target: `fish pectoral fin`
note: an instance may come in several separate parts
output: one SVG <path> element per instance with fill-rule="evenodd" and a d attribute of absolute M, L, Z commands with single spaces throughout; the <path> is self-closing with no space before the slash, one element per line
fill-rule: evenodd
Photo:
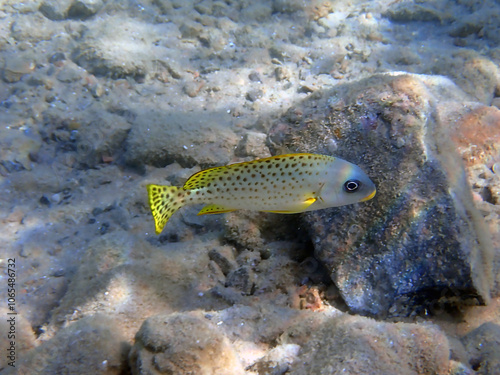
<path fill-rule="evenodd" d="M 303 202 L 303 206 L 304 204 L 305 208 L 307 208 L 315 202 L 317 201 L 317 198 L 311 197 L 313 198 L 309 198 Z"/>
<path fill-rule="evenodd" d="M 305 212 L 304 211 L 318 199 L 315 198 L 310 198 L 308 199 L 294 207 L 292 210 L 266 210 L 265 212 L 289 214 Z"/>
<path fill-rule="evenodd" d="M 213 204 L 211 204 L 204 207 L 203 207 L 197 215 L 213 214 L 217 214 L 230 212 L 235 211 L 234 209 L 230 209 L 219 205 Z"/>

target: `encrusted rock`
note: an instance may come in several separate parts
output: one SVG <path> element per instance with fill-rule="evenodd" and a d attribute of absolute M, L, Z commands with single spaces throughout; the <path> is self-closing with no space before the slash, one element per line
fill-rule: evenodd
<path fill-rule="evenodd" d="M 271 156 L 269 149 L 266 144 L 267 135 L 263 133 L 253 132 L 249 132 L 244 135 L 242 139 L 239 143 L 237 148 L 235 152 L 237 156 L 249 156 L 262 158 Z"/>
<path fill-rule="evenodd" d="M 361 317 L 343 315 L 338 317 L 329 319 L 318 326 L 305 321 L 289 328 L 282 337 L 282 341 L 286 343 L 300 343 L 304 341 L 298 358 L 291 367 L 290 374 L 368 374 L 377 375 L 394 374 L 405 375 L 432 374 L 447 375 L 449 364 L 449 350 L 447 338 L 437 327 L 430 325 L 399 323 L 384 323 Z"/>
<path fill-rule="evenodd" d="M 223 333 L 205 319 L 187 314 L 172 314 L 170 315 L 159 315 L 146 319 L 136 335 L 136 342 L 129 356 L 130 363 L 133 375 L 177 374 L 182 375 L 194 374 L 215 375 L 233 375 L 243 374 L 243 368 L 234 350 Z"/>
<path fill-rule="evenodd" d="M 483 304 L 489 300 L 491 280 L 491 240 L 480 215 L 475 208 L 460 158 L 450 140 L 449 125 L 441 114 L 443 107 L 455 107 L 456 111 L 464 110 L 462 103 L 468 98 L 453 83 L 445 78 L 404 74 L 379 75 L 351 84 L 343 85 L 328 92 L 315 94 L 298 107 L 290 110 L 270 131 L 270 139 L 278 150 L 284 149 L 329 154 L 332 143 L 336 145 L 336 155 L 361 166 L 377 185 L 378 191 L 374 200 L 362 204 L 312 212 L 305 215 L 317 256 L 327 267 L 347 304 L 354 312 L 379 316 L 392 315 L 406 315 L 435 308 L 443 303 L 465 302 Z"/>
<path fill-rule="evenodd" d="M 116 320 L 104 314 L 97 314 L 82 319 L 57 332 L 52 339 L 40 342 L 39 346 L 24 356 L 20 356 L 15 368 L 16 372 L 5 372 L 9 374 L 30 374 L 34 375 L 70 373 L 75 374 L 89 373 L 99 375 L 116 375 L 123 374 L 126 370 L 126 358 L 129 347 L 116 324 Z"/>

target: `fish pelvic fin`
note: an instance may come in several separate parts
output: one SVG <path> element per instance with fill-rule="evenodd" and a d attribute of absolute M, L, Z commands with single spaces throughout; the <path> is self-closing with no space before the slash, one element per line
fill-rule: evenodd
<path fill-rule="evenodd" d="M 183 188 L 172 186 L 166 186 L 149 184 L 151 185 L 147 185 L 148 197 L 149 204 L 155 223 L 155 233 L 160 234 L 170 218 L 178 209 L 184 205 L 184 199 L 186 192 Z"/>

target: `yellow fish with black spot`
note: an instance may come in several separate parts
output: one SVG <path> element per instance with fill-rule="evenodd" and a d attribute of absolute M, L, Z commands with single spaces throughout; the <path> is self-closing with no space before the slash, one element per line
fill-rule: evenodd
<path fill-rule="evenodd" d="M 363 202 L 373 198 L 376 192 L 376 187 L 366 174 L 356 165 L 335 157 L 315 154 L 300 153 L 281 155 L 262 159 L 203 170 L 191 176 L 183 187 L 152 185 L 147 186 L 150 207 L 155 221 L 156 234 L 160 233 L 172 215 L 181 207 L 188 204 L 208 203 L 197 215 L 222 213 L 242 209 L 281 213 L 296 213 Z"/>

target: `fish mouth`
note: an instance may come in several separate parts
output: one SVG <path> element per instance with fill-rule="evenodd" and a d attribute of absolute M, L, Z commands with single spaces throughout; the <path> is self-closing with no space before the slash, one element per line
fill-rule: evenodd
<path fill-rule="evenodd" d="M 360 200 L 362 201 L 360 202 L 364 202 L 369 200 L 373 198 L 376 194 L 376 189 L 374 189 L 372 193 L 364 198 Z"/>

